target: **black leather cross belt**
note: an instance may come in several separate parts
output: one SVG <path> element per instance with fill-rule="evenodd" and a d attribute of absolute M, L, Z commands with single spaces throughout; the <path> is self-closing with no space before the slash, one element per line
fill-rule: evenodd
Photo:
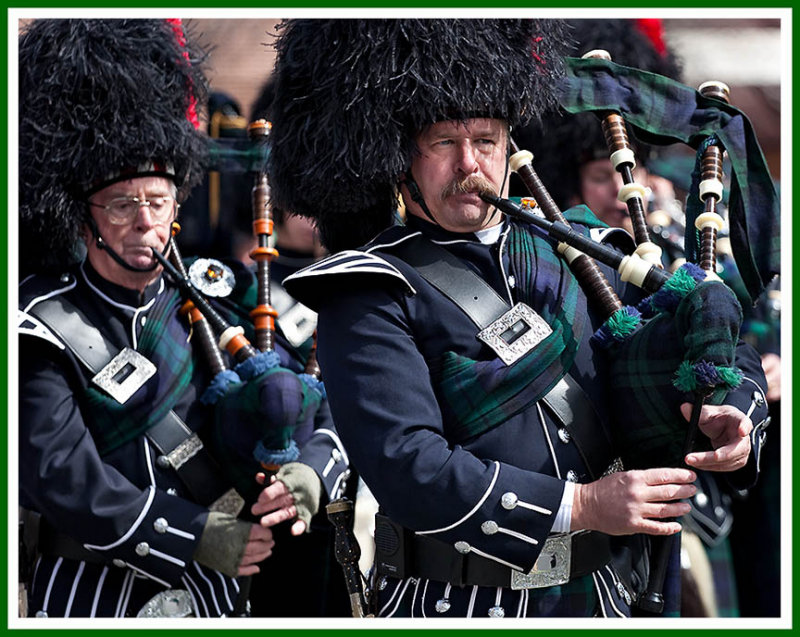
<path fill-rule="evenodd" d="M 519 589 L 540 588 L 562 584 L 574 578 L 587 575 L 603 567 L 611 561 L 609 536 L 598 532 L 585 532 L 550 536 L 543 546 L 541 554 L 532 570 L 525 573 L 471 552 L 464 543 L 460 547 L 463 552 L 440 540 L 418 535 L 394 523 L 379 513 L 376 517 L 376 566 L 378 574 L 401 578 L 413 577 L 449 583 L 455 586 L 471 585 Z"/>

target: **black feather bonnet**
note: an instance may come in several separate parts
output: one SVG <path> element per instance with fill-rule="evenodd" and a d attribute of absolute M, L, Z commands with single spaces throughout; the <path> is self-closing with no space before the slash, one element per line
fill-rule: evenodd
<path fill-rule="evenodd" d="M 200 64 L 206 55 L 186 40 L 179 21 L 133 19 L 129 20 L 34 20 L 19 37 L 19 139 L 20 251 L 22 272 L 65 266 L 76 260 L 86 208 L 85 201 L 87 191 L 109 183 L 123 171 L 131 177 L 140 167 L 156 161 L 184 192 L 201 178 L 206 150 L 202 135 L 195 129 L 196 111 L 205 101 L 207 86 Z"/>
<path fill-rule="evenodd" d="M 409 166 L 415 135 L 426 126 L 444 119 L 467 119 L 475 116 L 502 118 L 513 126 L 534 118 L 554 103 L 555 80 L 562 72 L 562 47 L 566 40 L 560 20 L 421 19 L 341 20 L 293 20 L 282 23 L 276 46 L 275 99 L 272 105 L 270 180 L 274 205 L 316 219 L 324 244 L 332 251 L 360 246 L 390 224 L 397 204 L 397 179 Z"/>

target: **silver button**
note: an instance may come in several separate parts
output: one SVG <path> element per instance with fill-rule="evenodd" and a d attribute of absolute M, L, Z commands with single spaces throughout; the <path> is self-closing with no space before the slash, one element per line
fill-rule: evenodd
<path fill-rule="evenodd" d="M 166 490 L 166 492 L 167 494 L 173 496 L 177 496 L 177 491 L 175 488 L 171 487 Z"/>
<path fill-rule="evenodd" d="M 384 576 L 382 576 L 379 581 L 378 584 L 378 589 L 382 591 L 386 588 L 388 584 L 388 579 Z"/>
<path fill-rule="evenodd" d="M 501 498 L 501 504 L 505 509 L 510 510 L 516 507 L 518 502 L 518 498 L 516 494 L 512 492 L 506 492 Z"/>
<path fill-rule="evenodd" d="M 490 520 L 482 523 L 481 528 L 482 532 L 487 535 L 492 535 L 498 532 L 498 526 L 496 522 Z"/>
<path fill-rule="evenodd" d="M 48 613 L 46 611 L 42 610 L 38 611 L 37 611 L 35 615 L 38 618 L 46 618 L 48 617 Z"/>
<path fill-rule="evenodd" d="M 337 449 L 333 449 L 331 452 L 331 456 L 333 460 L 337 462 L 341 461 L 342 457 L 342 456 L 341 452 Z"/>
<path fill-rule="evenodd" d="M 435 605 L 435 609 L 437 613 L 444 613 L 448 611 L 451 607 L 450 599 L 443 598 L 436 601 Z"/>
<path fill-rule="evenodd" d="M 516 283 L 514 275 L 510 275 L 508 278 L 508 283 L 511 288 L 514 288 Z"/>
<path fill-rule="evenodd" d="M 502 618 L 505 616 L 505 612 L 503 608 L 499 606 L 492 606 L 488 612 L 488 616 L 492 618 Z"/>
<path fill-rule="evenodd" d="M 700 507 L 706 506 L 708 502 L 708 498 L 705 493 L 699 492 L 694 497 L 696 504 Z"/>
<path fill-rule="evenodd" d="M 147 317 L 142 315 L 140 323 L 143 327 L 144 326 L 147 320 Z"/>
<path fill-rule="evenodd" d="M 577 473 L 573 470 L 569 470 L 566 475 L 566 480 L 574 483 L 578 481 L 578 477 Z"/>
<path fill-rule="evenodd" d="M 67 273 L 65 273 L 60 276 L 60 280 L 62 283 L 66 283 L 70 281 L 70 275 Z"/>
<path fill-rule="evenodd" d="M 150 551 L 149 543 L 145 542 L 140 542 L 142 543 L 137 544 L 135 548 L 135 553 L 140 556 L 143 557 L 148 555 Z"/>
<path fill-rule="evenodd" d="M 471 546 L 467 542 L 463 541 L 457 541 L 454 546 L 456 550 L 460 553 L 464 554 L 468 554 L 471 550 Z"/>
<path fill-rule="evenodd" d="M 757 391 L 753 393 L 753 397 L 752 398 L 756 405 L 760 407 L 764 405 L 765 402 L 764 395 Z"/>
<path fill-rule="evenodd" d="M 156 458 L 156 463 L 160 468 L 165 469 L 170 468 L 171 464 L 168 457 L 165 455 L 161 455 Z"/>
<path fill-rule="evenodd" d="M 167 520 L 163 517 L 159 517 L 154 521 L 153 526 L 156 532 L 162 534 L 166 533 L 168 528 L 169 528 L 169 524 Z"/>
<path fill-rule="evenodd" d="M 725 509 L 724 508 L 720 506 L 716 506 L 714 510 L 716 516 L 721 518 L 722 517 L 723 517 L 725 513 Z"/>
<path fill-rule="evenodd" d="M 122 568 L 127 566 L 125 562 L 122 560 L 117 558 L 112 560 L 112 562 L 114 566 Z"/>
<path fill-rule="evenodd" d="M 558 436 L 562 443 L 569 443 L 571 439 L 571 437 L 567 429 L 563 427 L 558 429 Z"/>
<path fill-rule="evenodd" d="M 345 480 L 349 478 L 351 474 L 350 469 L 346 470 L 342 473 L 342 479 Z"/>

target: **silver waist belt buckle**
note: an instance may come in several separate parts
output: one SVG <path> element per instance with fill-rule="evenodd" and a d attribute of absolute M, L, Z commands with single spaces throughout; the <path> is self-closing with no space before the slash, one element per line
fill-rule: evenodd
<path fill-rule="evenodd" d="M 147 602 L 137 614 L 138 618 L 168 618 L 194 617 L 191 596 L 187 590 L 179 589 L 167 589 L 157 594 Z"/>
<path fill-rule="evenodd" d="M 517 303 L 508 311 L 478 333 L 477 338 L 490 346 L 506 365 L 511 365 L 534 348 L 539 343 L 552 333 L 552 329 L 542 317 L 531 308 L 523 303 Z"/>
<path fill-rule="evenodd" d="M 568 534 L 561 534 L 548 537 L 539 556 L 530 572 L 526 573 L 515 571 L 511 571 L 511 589 L 516 590 L 550 587 L 566 583 L 570 580 L 572 545 L 572 536 Z"/>

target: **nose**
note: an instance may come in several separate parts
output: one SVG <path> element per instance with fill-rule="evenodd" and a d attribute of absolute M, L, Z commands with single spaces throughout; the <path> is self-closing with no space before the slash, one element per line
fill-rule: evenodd
<path fill-rule="evenodd" d="M 156 225 L 154 222 L 152 212 L 148 203 L 140 203 L 134 223 L 136 228 L 145 231 L 151 229 Z"/>
<path fill-rule="evenodd" d="M 459 146 L 459 150 L 456 167 L 456 171 L 461 174 L 468 175 L 477 172 L 479 168 L 477 158 L 477 152 L 473 145 L 468 141 L 466 141 Z"/>

